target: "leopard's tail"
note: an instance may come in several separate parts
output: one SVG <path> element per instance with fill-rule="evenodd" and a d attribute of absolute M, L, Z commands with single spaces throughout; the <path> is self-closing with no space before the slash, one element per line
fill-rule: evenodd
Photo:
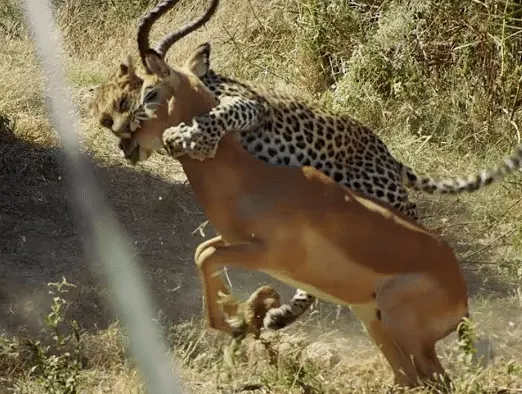
<path fill-rule="evenodd" d="M 428 176 L 419 176 L 408 166 L 402 164 L 402 181 L 405 186 L 410 187 L 416 190 L 432 194 L 459 194 L 465 192 L 472 192 L 478 190 L 495 182 L 503 180 L 505 176 L 518 170 L 522 167 L 522 143 L 517 149 L 513 155 L 503 161 L 504 162 L 492 169 L 484 169 L 475 174 L 468 177 L 457 177 L 440 180 L 436 180 Z"/>

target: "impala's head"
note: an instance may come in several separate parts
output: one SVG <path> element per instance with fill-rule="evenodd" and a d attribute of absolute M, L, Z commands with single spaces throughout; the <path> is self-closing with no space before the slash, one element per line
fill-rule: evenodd
<path fill-rule="evenodd" d="M 193 118 L 207 112 L 218 104 L 217 100 L 214 95 L 203 83 L 200 79 L 201 72 L 207 68 L 210 48 L 209 44 L 203 44 L 196 49 L 182 67 L 171 67 L 154 50 L 150 50 L 145 57 L 147 68 L 151 74 L 144 81 L 139 101 L 142 122 L 140 128 L 134 132 L 129 149 L 142 160 L 146 159 L 156 150 L 162 148 L 162 135 L 166 128 L 176 126 L 181 122 L 190 123 Z"/>
<path fill-rule="evenodd" d="M 132 163 L 147 159 L 153 151 L 161 148 L 161 141 L 155 140 L 146 141 L 143 138 L 143 144 L 139 143 L 141 133 L 136 134 L 145 119 L 150 118 L 143 110 L 148 109 L 149 114 L 154 113 L 157 118 L 147 124 L 147 130 L 151 132 L 153 124 L 159 131 L 162 108 L 167 108 L 157 103 L 165 103 L 165 97 L 161 95 L 169 90 L 157 89 L 158 97 L 151 96 L 150 86 L 161 86 L 162 75 L 157 67 L 151 70 L 148 63 L 154 67 L 160 63 L 168 68 L 164 59 L 167 52 L 174 43 L 191 32 L 197 29 L 209 20 L 218 6 L 219 0 L 212 0 L 208 8 L 202 16 L 187 24 L 176 31 L 168 35 L 152 50 L 149 45 L 149 33 L 154 23 L 180 0 L 164 0 L 144 16 L 141 20 L 137 35 L 138 47 L 142 64 L 136 66 L 129 57 L 120 64 L 118 71 L 109 80 L 98 87 L 94 97 L 89 106 L 90 114 L 97 118 L 103 128 L 109 129 L 120 140 L 119 146 L 125 157 Z M 197 73 L 192 75 L 203 76 L 208 70 L 208 55 L 211 49 L 207 46 L 205 68 L 192 68 Z M 202 45 L 197 49 L 187 61 L 183 69 L 195 59 L 202 59 L 201 52 Z M 145 91 L 149 95 L 144 103 L 149 105 L 145 106 L 141 104 L 142 95 Z M 150 111 L 156 102 L 155 111 Z M 151 57 L 159 58 L 151 60 Z"/>

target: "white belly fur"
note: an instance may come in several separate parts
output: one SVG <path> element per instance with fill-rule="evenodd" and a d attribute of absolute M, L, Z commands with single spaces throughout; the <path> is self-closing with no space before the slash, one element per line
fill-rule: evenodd
<path fill-rule="evenodd" d="M 293 278 L 292 272 L 287 272 L 283 266 L 281 270 L 267 269 L 262 271 L 290 286 L 301 289 L 320 299 L 339 305 L 349 306 L 355 304 L 364 304 L 372 301 L 371 294 L 375 292 L 376 287 L 393 275 L 384 275 L 376 272 L 372 269 L 351 260 L 346 251 L 338 247 L 327 238 L 312 227 L 301 227 L 300 239 L 306 250 L 306 260 L 296 266 L 299 270 L 299 266 L 306 267 L 319 267 L 314 273 L 302 276 L 310 278 L 316 277 L 319 282 L 327 283 L 330 289 L 336 289 L 337 296 L 309 284 L 312 280 L 308 279 L 306 284 Z"/>
<path fill-rule="evenodd" d="M 267 274 L 288 285 L 297 289 L 298 288 L 303 290 L 317 298 L 335 304 L 346 306 L 352 305 L 327 293 L 310 285 L 298 282 L 289 277 L 285 275 L 280 274 L 279 272 L 267 270 L 262 270 Z"/>

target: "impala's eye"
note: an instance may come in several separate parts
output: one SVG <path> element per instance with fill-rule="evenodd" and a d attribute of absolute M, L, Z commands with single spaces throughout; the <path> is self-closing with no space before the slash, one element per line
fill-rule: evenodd
<path fill-rule="evenodd" d="M 144 97 L 143 102 L 146 103 L 155 100 L 157 97 L 157 90 L 152 87 L 148 87 L 150 88 L 146 88 L 144 92 Z"/>
<path fill-rule="evenodd" d="M 127 97 L 121 97 L 117 102 L 115 107 L 117 111 L 121 113 L 126 112 L 129 110 L 130 106 L 130 102 Z"/>
<path fill-rule="evenodd" d="M 112 129 L 112 127 L 114 123 L 113 119 L 109 116 L 105 116 L 100 120 L 100 124 L 104 127 L 110 129 Z"/>

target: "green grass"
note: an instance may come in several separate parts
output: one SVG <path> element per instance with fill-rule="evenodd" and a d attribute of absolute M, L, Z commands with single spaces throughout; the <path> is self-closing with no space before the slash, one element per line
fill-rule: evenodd
<path fill-rule="evenodd" d="M 101 83 L 105 80 L 106 76 L 102 73 L 91 70 L 85 70 L 79 69 L 77 70 L 71 70 L 69 74 L 69 81 L 73 86 L 78 88 L 87 87 L 87 88 L 95 86 Z"/>

